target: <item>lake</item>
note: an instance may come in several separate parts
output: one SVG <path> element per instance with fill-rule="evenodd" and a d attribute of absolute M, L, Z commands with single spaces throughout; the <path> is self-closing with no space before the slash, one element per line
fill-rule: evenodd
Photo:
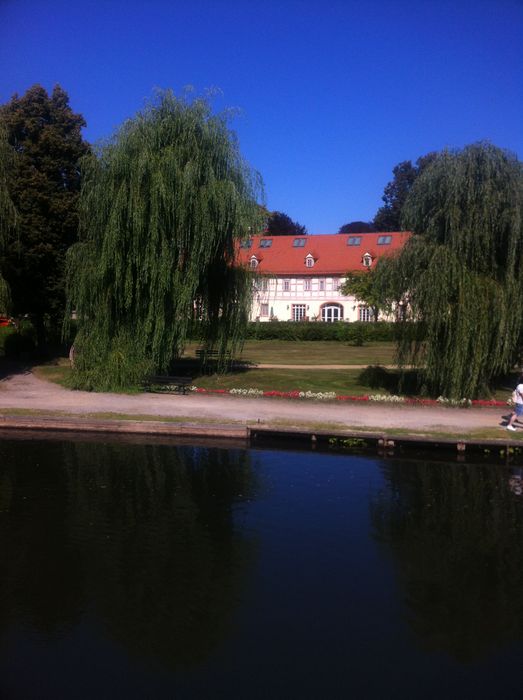
<path fill-rule="evenodd" d="M 521 665 L 523 649 L 523 470 L 507 466 L 442 462 L 432 458 L 400 459 L 294 450 L 223 448 L 162 441 L 4 437 L 0 443 L 0 696 L 7 699 L 194 698 L 522 698 Z"/>

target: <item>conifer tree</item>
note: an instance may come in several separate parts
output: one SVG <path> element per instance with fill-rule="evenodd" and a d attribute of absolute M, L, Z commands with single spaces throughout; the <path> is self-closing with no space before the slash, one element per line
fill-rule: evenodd
<path fill-rule="evenodd" d="M 134 386 L 149 372 L 166 372 L 182 351 L 195 318 L 198 322 L 202 343 L 217 350 L 222 357 L 240 341 L 249 311 L 251 282 L 247 271 L 236 265 L 236 244 L 250 228 L 256 231 L 259 208 L 255 202 L 261 186 L 258 177 L 242 159 L 235 135 L 229 130 L 227 113 L 214 115 L 208 100 L 179 98 L 169 92 L 162 92 L 82 164 L 83 180 L 80 210 L 80 242 L 70 250 L 68 277 L 70 309 L 76 309 L 78 319 L 77 358 L 73 381 L 76 387 L 103 390 Z"/>
<path fill-rule="evenodd" d="M 399 347 L 399 362 L 425 366 L 425 386 L 431 393 L 457 398 L 472 398 L 487 391 L 494 377 L 509 371 L 517 358 L 523 322 L 523 168 L 515 156 L 488 143 L 477 143 L 458 151 L 443 151 L 417 178 L 403 208 L 404 222 L 414 233 L 398 257 L 380 260 L 378 271 L 384 295 L 406 303 L 414 323 L 406 323 Z"/>

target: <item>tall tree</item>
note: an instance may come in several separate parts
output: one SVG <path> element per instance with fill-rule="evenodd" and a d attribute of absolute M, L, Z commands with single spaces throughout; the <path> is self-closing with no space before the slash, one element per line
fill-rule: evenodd
<path fill-rule="evenodd" d="M 285 213 L 274 211 L 269 215 L 267 226 L 267 234 L 271 236 L 288 235 L 302 236 L 307 235 L 307 231 L 306 227 L 294 221 Z"/>
<path fill-rule="evenodd" d="M 136 384 L 148 371 L 165 372 L 183 349 L 195 314 L 200 320 L 202 341 L 222 354 L 240 341 L 248 315 L 252 282 L 247 271 L 236 264 L 236 241 L 245 236 L 245 231 L 258 229 L 259 210 L 256 200 L 261 190 L 261 180 L 242 159 L 235 135 L 229 130 L 227 114 L 214 115 L 206 99 L 188 100 L 163 91 L 83 163 L 83 181 L 80 211 L 80 242 L 70 250 L 68 276 L 70 305 L 77 310 L 79 330 L 75 346 L 78 351 L 73 381 L 76 386 L 103 390 Z"/>
<path fill-rule="evenodd" d="M 402 213 L 403 207 L 416 179 L 420 174 L 435 158 L 436 153 L 430 153 L 417 159 L 414 166 L 410 160 L 401 162 L 393 168 L 393 179 L 386 185 L 382 199 L 385 203 L 377 212 L 373 221 L 374 231 L 398 231 L 403 229 Z"/>
<path fill-rule="evenodd" d="M 486 391 L 494 377 L 510 370 L 517 357 L 523 319 L 523 167 L 515 156 L 487 143 L 478 143 L 458 151 L 443 151 L 417 179 L 404 206 L 405 222 L 414 234 L 397 257 L 385 259 L 377 264 L 381 282 L 396 300 L 406 301 L 415 324 L 406 324 L 399 347 L 400 362 L 425 366 L 426 385 L 429 391 L 452 397 L 473 397 Z"/>
<path fill-rule="evenodd" d="M 343 234 L 373 232 L 377 229 L 374 228 L 373 222 L 353 221 L 352 222 L 342 225 L 337 233 Z"/>
<path fill-rule="evenodd" d="M 391 304 L 384 298 L 382 289 L 374 268 L 361 271 L 351 271 L 347 272 L 344 284 L 339 288 L 343 295 L 351 295 L 371 308 L 374 320 L 378 321 L 380 310 L 391 311 Z"/>
<path fill-rule="evenodd" d="M 5 251 L 9 236 L 14 229 L 16 222 L 16 212 L 10 196 L 7 181 L 7 174 L 12 166 L 13 156 L 12 150 L 8 144 L 6 131 L 0 126 L 0 257 Z M 0 267 L 0 313 L 7 313 L 10 309 L 10 295 L 9 288 L 5 280 L 2 276 L 2 270 Z"/>
<path fill-rule="evenodd" d="M 78 222 L 77 208 L 80 185 L 78 160 L 90 150 L 80 132 L 85 123 L 83 117 L 71 110 L 67 93 L 57 84 L 50 97 L 43 87 L 34 84 L 21 98 L 17 95 L 0 108 L 0 126 L 7 133 L 7 141 L 13 152 L 12 162 L 6 175 L 7 189 L 17 213 L 17 231 L 8 236 L 4 250 L 0 257 L 0 272 L 9 285 L 12 302 L 12 314 L 20 316 L 27 314 L 32 318 L 36 329 L 38 346 L 42 348 L 46 341 L 46 319 L 50 328 L 60 331 L 65 303 L 65 254 L 68 247 L 77 240 Z"/>

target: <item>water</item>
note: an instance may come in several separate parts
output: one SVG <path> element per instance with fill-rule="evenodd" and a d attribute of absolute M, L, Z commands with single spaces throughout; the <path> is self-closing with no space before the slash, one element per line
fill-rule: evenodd
<path fill-rule="evenodd" d="M 520 491 L 522 472 L 508 467 L 399 460 L 287 451 L 222 449 L 155 443 L 4 439 L 0 442 L 0 696 L 7 699 L 59 698 L 522 698 L 520 666 L 523 649 L 523 500 Z"/>

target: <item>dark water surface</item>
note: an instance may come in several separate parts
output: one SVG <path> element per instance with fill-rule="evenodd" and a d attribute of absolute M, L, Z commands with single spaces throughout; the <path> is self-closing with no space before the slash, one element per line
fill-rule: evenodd
<path fill-rule="evenodd" d="M 523 698 L 523 505 L 520 473 L 507 467 L 370 458 L 294 451 L 232 450 L 164 444 L 5 439 L 0 442 L 0 696 L 7 699 L 189 698 Z"/>

